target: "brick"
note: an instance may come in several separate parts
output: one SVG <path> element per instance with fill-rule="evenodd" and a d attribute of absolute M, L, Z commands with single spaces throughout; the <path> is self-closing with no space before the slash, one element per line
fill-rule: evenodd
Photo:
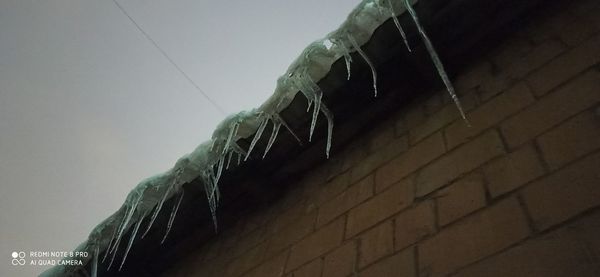
<path fill-rule="evenodd" d="M 221 253 L 223 241 L 221 240 L 217 240 L 205 246 L 204 251 L 204 260 L 212 260 L 217 258 Z"/>
<path fill-rule="evenodd" d="M 500 47 L 492 53 L 491 58 L 492 62 L 496 65 L 500 67 L 508 67 L 517 60 L 524 58 L 527 54 L 531 53 L 535 46 L 528 40 L 529 39 L 512 36 L 506 42 L 502 43 Z"/>
<path fill-rule="evenodd" d="M 209 260 L 201 262 L 197 262 L 190 264 L 191 268 L 187 270 L 190 274 L 184 276 L 225 276 L 226 274 L 225 270 L 227 269 L 224 259 L 212 259 L 214 260 Z"/>
<path fill-rule="evenodd" d="M 318 258 L 307 264 L 301 267 L 290 275 L 290 277 L 317 277 L 321 276 L 322 270 L 322 264 L 323 262 L 321 258 Z"/>
<path fill-rule="evenodd" d="M 484 173 L 489 181 L 488 188 L 491 196 L 496 197 L 513 190 L 543 175 L 544 174 L 544 170 L 538 158 L 535 150 L 530 144 L 514 152 L 492 162 L 484 167 Z"/>
<path fill-rule="evenodd" d="M 324 184 L 316 194 L 316 203 L 321 204 L 332 199 L 332 198 L 341 193 L 350 185 L 350 173 L 345 173 L 337 176 L 328 182 Z"/>
<path fill-rule="evenodd" d="M 286 251 L 277 256 L 266 261 L 243 276 L 246 277 L 278 277 L 283 276 L 285 265 L 286 259 L 289 253 Z M 208 276 L 221 276 L 219 275 L 205 275 Z"/>
<path fill-rule="evenodd" d="M 231 252 L 231 255 L 236 256 L 236 257 L 247 251 L 261 242 L 264 241 L 266 230 L 263 226 L 252 231 L 248 234 L 242 237 L 234 247 Z"/>
<path fill-rule="evenodd" d="M 359 237 L 360 243 L 360 252 L 359 267 L 361 268 L 384 256 L 391 254 L 394 250 L 393 233 L 393 221 L 387 221 L 368 231 Z"/>
<path fill-rule="evenodd" d="M 596 35 L 579 46 L 568 51 L 555 59 L 529 76 L 527 79 L 533 90 L 536 95 L 543 95 L 559 85 L 570 79 L 574 76 L 592 66 L 600 61 L 600 50 L 600 36 Z"/>
<path fill-rule="evenodd" d="M 413 105 L 405 114 L 403 120 L 404 126 L 402 127 L 407 129 L 405 130 L 409 130 L 414 127 L 419 125 L 425 120 L 426 116 L 422 106 L 418 105 Z M 419 99 L 416 101 L 420 101 L 423 99 Z"/>
<path fill-rule="evenodd" d="M 371 153 L 375 152 L 389 144 L 395 137 L 395 133 L 394 130 L 393 125 L 388 122 L 384 122 L 384 123 L 374 130 L 374 134 L 370 138 L 368 146 L 369 148 L 369 152 Z"/>
<path fill-rule="evenodd" d="M 466 71 L 462 73 L 457 76 L 454 82 L 455 89 L 461 92 L 465 92 L 473 89 L 481 85 L 484 80 L 491 78 L 492 70 L 493 65 L 488 61 L 483 59 L 479 61 L 475 61 L 472 65 L 467 65 Z M 448 99 L 449 103 L 452 100 Z"/>
<path fill-rule="evenodd" d="M 600 179 L 600 171 L 597 169 L 600 164 L 600 154 L 596 153 L 566 167 L 530 185 L 523 190 L 522 195 L 536 227 L 542 230 L 566 220 L 588 209 L 596 206 L 600 204 L 600 187 L 598 183 Z"/>
<path fill-rule="evenodd" d="M 381 156 L 381 161 L 387 162 L 388 161 L 404 152 L 408 149 L 408 136 L 401 136 L 389 142 L 389 144 L 379 149 L 376 153 Z M 382 163 L 377 166 L 379 166 L 384 163 Z"/>
<path fill-rule="evenodd" d="M 483 176 L 480 174 L 471 174 L 453 183 L 448 187 L 441 190 L 435 196 L 437 203 L 438 219 L 439 225 L 446 225 L 476 210 L 485 206 L 486 202 L 483 181 Z"/>
<path fill-rule="evenodd" d="M 368 149 L 365 145 L 364 139 L 358 139 L 358 141 L 354 142 L 349 149 L 343 152 L 344 159 L 343 159 L 341 171 L 345 171 L 348 170 L 364 159 L 368 156 Z"/>
<path fill-rule="evenodd" d="M 376 185 L 378 188 L 382 187 L 386 187 L 399 181 L 437 157 L 441 155 L 445 152 L 445 148 L 443 139 L 441 133 L 438 133 L 431 136 L 414 146 L 410 148 L 404 153 L 380 168 L 376 172 Z"/>
<path fill-rule="evenodd" d="M 570 225 L 536 239 L 529 240 L 523 244 L 510 249 L 502 253 L 459 271 L 455 276 L 460 277 L 477 277 L 482 276 L 493 277 L 516 276 L 544 277 L 553 276 L 598 276 L 600 272 L 600 264 L 597 259 L 591 257 L 590 253 L 598 253 L 600 249 L 600 214 L 596 213 Z"/>
<path fill-rule="evenodd" d="M 268 244 L 267 255 L 268 257 L 282 250 L 286 247 L 299 240 L 313 231 L 313 228 L 317 213 L 313 212 L 309 216 L 305 216 L 275 232 L 270 232 L 266 234 L 269 238 Z"/>
<path fill-rule="evenodd" d="M 394 129 L 396 137 L 403 136 L 408 132 L 408 128 L 404 118 L 400 117 L 402 118 L 397 119 L 395 125 L 394 124 Z"/>
<path fill-rule="evenodd" d="M 417 126 L 410 131 L 409 136 L 411 145 L 416 143 L 454 121 L 461 116 L 454 103 L 452 103 L 447 105 L 437 112 L 428 117 L 423 123 Z M 477 102 L 475 93 L 471 93 L 460 98 L 461 104 L 465 112 L 474 108 Z"/>
<path fill-rule="evenodd" d="M 243 273 L 258 265 L 262 260 L 264 256 L 266 248 L 266 244 L 263 243 L 247 252 L 243 255 L 235 259 L 231 262 L 227 268 L 227 272 L 228 276 L 239 276 Z"/>
<path fill-rule="evenodd" d="M 346 232 L 346 238 L 351 237 L 364 230 L 374 225 L 388 217 L 411 205 L 414 198 L 413 183 L 409 180 L 405 180 L 394 185 L 388 189 L 365 202 L 349 211 Z"/>
<path fill-rule="evenodd" d="M 330 201 L 326 202 L 319 209 L 319 213 L 317 221 L 317 228 L 329 222 L 340 215 L 344 213 L 353 207 L 369 198 L 373 195 L 374 185 L 374 176 L 370 175 L 349 188 L 341 194 Z"/>
<path fill-rule="evenodd" d="M 533 105 L 506 121 L 501 127 L 503 133 L 509 146 L 514 147 L 534 138 L 551 127 L 572 116 L 584 110 L 593 106 L 600 101 L 600 72 L 592 70 L 585 74 L 576 78 L 557 91 L 541 99 Z"/>
<path fill-rule="evenodd" d="M 507 247 L 527 237 L 529 233 L 529 228 L 524 214 L 515 198 L 508 198 L 481 212 L 468 217 L 459 224 L 453 225 L 420 244 L 418 251 L 420 272 L 422 276 L 443 276 L 471 263 L 486 257 Z"/>
<path fill-rule="evenodd" d="M 509 78 L 518 79 L 523 77 L 532 71 L 540 67 L 549 61 L 553 58 L 564 52 L 567 48 L 560 41 L 554 40 L 549 40 L 539 45 L 528 54 L 521 59 L 518 59 L 505 70 L 508 72 Z"/>
<path fill-rule="evenodd" d="M 443 91 L 438 91 L 434 93 L 424 102 L 424 108 L 425 114 L 429 115 L 432 114 L 442 108 L 444 103 L 443 104 L 442 95 L 447 92 Z"/>
<path fill-rule="evenodd" d="M 418 241 L 422 238 L 435 232 L 435 220 L 433 206 L 433 201 L 427 201 L 420 204 L 415 207 L 400 214 L 395 219 L 395 230 L 394 234 L 395 240 L 395 249 L 400 250 Z"/>
<path fill-rule="evenodd" d="M 513 86 L 517 81 L 517 80 L 509 76 L 508 72 L 495 69 L 492 74 L 487 77 L 484 81 L 483 79 L 480 86 L 476 88 L 482 102 L 484 102 Z"/>
<path fill-rule="evenodd" d="M 342 243 L 344 226 L 345 219 L 341 218 L 318 230 L 312 234 L 306 237 L 292 247 L 289 259 L 287 264 L 288 270 L 292 270 L 305 263 L 333 249 Z"/>
<path fill-rule="evenodd" d="M 375 170 L 382 164 L 386 162 L 383 158 L 379 153 L 374 153 L 364 159 L 359 163 L 352 169 L 351 174 L 350 183 L 354 183 L 371 173 Z"/>
<path fill-rule="evenodd" d="M 576 16 L 580 18 L 584 18 L 588 20 L 592 25 L 595 25 L 596 30 L 600 30 L 600 18 L 596 15 L 600 14 L 600 3 L 594 0 L 583 0 L 578 2 L 570 7 L 570 11 Z"/>
<path fill-rule="evenodd" d="M 600 148 L 600 116 L 591 111 L 587 111 L 578 115 L 538 138 L 538 143 L 545 159 L 548 165 L 553 169 L 558 168 L 575 159 Z"/>
<path fill-rule="evenodd" d="M 593 23 L 583 18 L 579 18 L 565 24 L 558 25 L 557 33 L 560 39 L 566 44 L 570 46 L 576 46 L 593 36 L 597 31 L 597 27 L 593 27 Z"/>
<path fill-rule="evenodd" d="M 414 249 L 410 248 L 404 251 L 400 252 L 377 263 L 361 271 L 359 276 L 364 277 L 378 277 L 391 276 L 414 277 L 416 276 Z"/>
<path fill-rule="evenodd" d="M 350 179 L 351 183 L 356 182 L 372 172 L 386 162 L 390 160 L 399 154 L 405 151 L 408 147 L 406 137 L 402 137 L 397 139 L 392 140 L 389 144 L 375 152 L 363 159 L 358 163 L 351 169 L 351 177 Z"/>
<path fill-rule="evenodd" d="M 350 241 L 325 256 L 324 261 L 323 276 L 332 277 L 342 277 L 350 275 L 354 271 L 356 267 L 357 252 L 356 247 L 356 241 Z"/>
<path fill-rule="evenodd" d="M 495 157 L 504 153 L 504 147 L 496 131 L 489 131 L 449 153 L 425 167 L 417 174 L 416 183 L 416 195 L 421 196 L 425 195 L 447 184 L 464 173 L 471 171 L 487 161 Z"/>
<path fill-rule="evenodd" d="M 445 132 L 448 148 L 451 149 L 458 145 L 463 143 L 485 130 L 498 123 L 507 117 L 521 110 L 535 101 L 529 89 L 522 81 L 504 93 L 496 97 L 467 114 L 471 126 L 466 125 L 463 121 L 456 121 L 446 128 Z"/>
<path fill-rule="evenodd" d="M 271 231 L 277 232 L 277 231 L 285 228 L 290 225 L 294 224 L 296 222 L 301 221 L 305 218 L 314 219 L 315 209 L 314 205 L 307 205 L 312 203 L 306 200 L 299 201 L 290 207 L 286 209 L 282 209 L 280 213 L 271 224 Z"/>
<path fill-rule="evenodd" d="M 268 221 L 273 218 L 273 214 L 276 210 L 273 208 L 268 208 L 270 209 L 265 209 L 261 210 L 261 212 L 252 213 L 245 216 L 246 221 L 242 235 L 246 235 L 252 232 L 265 225 L 267 221 Z"/>

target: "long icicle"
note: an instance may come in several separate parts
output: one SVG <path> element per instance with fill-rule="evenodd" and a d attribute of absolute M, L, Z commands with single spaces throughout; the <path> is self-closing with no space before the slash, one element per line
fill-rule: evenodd
<path fill-rule="evenodd" d="M 119 228 L 122 223 L 122 221 L 126 218 L 124 217 L 120 224 L 114 228 L 113 233 L 110 240 L 105 252 L 104 256 L 101 262 L 104 263 L 109 253 L 109 249 L 110 249 L 113 242 L 115 238 Z"/>
<path fill-rule="evenodd" d="M 281 123 L 277 121 L 273 120 L 272 119 L 273 127 L 271 137 L 270 137 L 266 148 L 264 153 L 263 158 L 264 159 L 274 143 L 278 135 L 279 130 L 281 126 Z"/>
<path fill-rule="evenodd" d="M 224 155 L 220 155 L 222 156 L 218 159 L 217 168 L 217 172 L 215 176 L 215 187 L 218 183 L 218 181 L 219 181 L 222 174 L 225 161 L 225 157 Z"/>
<path fill-rule="evenodd" d="M 322 112 L 325 116 L 328 122 L 328 132 L 326 148 L 326 156 L 329 160 L 332 142 L 332 138 L 334 123 L 334 117 L 332 112 L 323 104 L 321 110 Z"/>
<path fill-rule="evenodd" d="M 315 129 L 319 113 L 321 108 L 322 100 L 323 93 L 319 86 L 314 82 L 307 71 L 305 71 L 300 81 L 303 89 L 307 91 L 306 96 L 308 97 L 312 95 L 313 96 L 314 108 L 311 123 L 309 135 L 309 142 L 312 141 L 312 137 Z"/>
<path fill-rule="evenodd" d="M 216 202 L 214 198 L 214 194 L 211 192 L 214 192 L 212 186 L 213 179 L 211 177 L 210 173 L 204 173 L 205 177 L 203 178 L 204 188 L 207 198 L 207 200 L 212 217 L 215 230 L 215 232 L 217 232 L 217 228 L 216 209 Z"/>
<path fill-rule="evenodd" d="M 227 158 L 226 170 L 228 170 L 230 166 L 231 161 L 234 151 L 230 151 L 225 155 L 229 156 Z"/>
<path fill-rule="evenodd" d="M 341 40 L 337 40 L 339 43 L 339 47 L 341 47 L 343 52 L 343 54 L 345 61 L 347 72 L 347 80 L 350 80 L 351 76 L 351 63 L 353 62 L 352 57 L 348 48 Z"/>
<path fill-rule="evenodd" d="M 124 215 L 124 219 L 118 230 L 113 247 L 110 251 L 111 253 L 116 251 L 117 250 L 122 237 L 125 230 L 134 213 L 138 203 L 139 203 L 139 198 L 135 200 L 135 202 L 130 206 L 128 206 L 126 210 Z"/>
<path fill-rule="evenodd" d="M 168 236 L 172 227 L 174 220 L 177 214 L 177 212 L 182 201 L 184 196 L 184 190 L 181 190 L 181 193 L 172 211 L 167 225 L 167 229 L 165 234 L 161 241 L 161 243 L 162 245 Z"/>
<path fill-rule="evenodd" d="M 133 230 L 131 235 L 121 263 L 118 271 L 122 271 L 121 270 L 126 260 L 137 234 L 141 224 L 146 214 L 147 213 L 143 213 L 138 220 L 138 221 Z"/>
<path fill-rule="evenodd" d="M 177 171 L 172 184 L 167 187 L 167 189 L 157 205 L 151 218 L 151 220 L 144 233 L 142 234 L 141 238 L 143 239 L 148 233 L 156 219 L 161 210 L 164 203 L 167 197 L 171 190 L 179 180 L 180 176 L 182 172 L 181 168 L 177 170 Z"/>
<path fill-rule="evenodd" d="M 434 47 L 424 29 L 420 23 L 417 15 L 415 11 L 410 4 L 409 0 L 405 0 L 405 5 L 418 29 L 433 62 L 452 99 L 457 107 L 462 118 L 469 127 L 470 124 L 466 117 L 465 113 L 461 104 L 455 92 L 455 90 Z"/>
<path fill-rule="evenodd" d="M 264 116 L 263 117 L 263 118 L 256 133 L 255 134 L 253 139 L 250 145 L 246 155 L 244 159 L 244 161 L 247 161 L 252 151 L 261 137 L 268 123 L 268 117 Z"/>
<path fill-rule="evenodd" d="M 273 117 L 283 125 L 292 135 L 298 142 L 302 147 L 303 143 L 302 141 L 298 136 L 282 117 L 278 114 L 274 114 Z"/>
<path fill-rule="evenodd" d="M 351 34 L 348 34 L 348 38 L 356 50 L 366 62 L 369 66 L 371 70 L 373 81 L 374 95 L 376 98 L 378 94 L 377 83 L 377 73 L 375 67 L 369 58 L 366 54 L 361 48 L 360 46 Z"/>
<path fill-rule="evenodd" d="M 218 226 L 217 221 L 216 210 L 218 202 L 218 198 L 219 194 L 218 188 L 216 182 L 212 184 L 212 187 L 211 192 L 209 197 L 209 203 L 214 226 L 215 230 L 215 232 L 218 232 Z"/>
<path fill-rule="evenodd" d="M 223 149 L 222 154 L 225 154 L 229 148 L 230 145 L 234 137 L 237 133 L 239 126 L 239 122 L 238 124 L 237 122 L 232 124 L 227 140 Z"/>
<path fill-rule="evenodd" d="M 99 252 L 99 245 L 96 245 L 93 256 L 91 268 L 91 277 L 97 277 L 98 260 Z"/>
<path fill-rule="evenodd" d="M 134 203 L 131 208 L 128 215 L 127 214 L 127 218 L 117 236 L 116 241 L 114 245 L 114 247 L 112 251 L 111 250 L 112 254 L 111 260 L 107 269 L 108 271 L 111 268 L 117 253 L 123 233 L 130 221 L 132 216 L 136 209 L 138 203 L 139 203 L 141 196 Z"/>
<path fill-rule="evenodd" d="M 409 52 L 413 52 L 412 51 L 408 42 L 406 34 L 401 25 L 394 10 L 391 0 L 387 0 L 388 6 L 390 7 L 388 7 L 392 16 L 392 18 L 401 36 L 406 47 Z"/>

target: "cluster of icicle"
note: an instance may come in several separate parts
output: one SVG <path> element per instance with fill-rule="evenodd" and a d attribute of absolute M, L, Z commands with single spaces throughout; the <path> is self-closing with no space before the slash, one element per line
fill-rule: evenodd
<path fill-rule="evenodd" d="M 439 74 L 462 117 L 466 120 L 463 110 L 440 60 L 432 44 L 420 23 L 416 13 L 411 6 L 417 0 L 364 0 L 356 7 L 339 29 L 329 34 L 325 38 L 311 43 L 292 64 L 284 75 L 278 79 L 274 94 L 260 107 L 251 111 L 245 111 L 228 117 L 216 128 L 211 140 L 200 145 L 191 153 L 179 159 L 173 168 L 167 172 L 142 181 L 128 196 L 122 208 L 96 227 L 90 235 L 88 241 L 78 247 L 77 251 L 86 251 L 92 254 L 89 260 L 92 277 L 97 276 L 98 266 L 104 262 L 109 270 L 115 265 L 115 258 L 124 234 L 133 227 L 117 269 L 121 269 L 136 238 L 143 238 L 153 226 L 167 199 L 176 196 L 161 244 L 167 238 L 184 195 L 183 184 L 188 183 L 197 178 L 202 181 L 211 213 L 215 230 L 217 226 L 216 212 L 220 196 L 218 183 L 223 171 L 229 168 L 234 157 L 238 164 L 251 158 L 257 144 L 269 124 L 273 127 L 266 147 L 259 156 L 264 158 L 275 142 L 282 126 L 301 143 L 300 139 L 279 114 L 288 106 L 299 92 L 308 100 L 307 110 L 312 116 L 310 128 L 309 141 L 311 140 L 320 113 L 327 119 L 328 131 L 325 153 L 329 158 L 334 123 L 333 114 L 322 101 L 323 93 L 317 82 L 327 74 L 335 61 L 343 57 L 347 67 L 347 78 L 351 79 L 352 52 L 357 52 L 370 68 L 372 73 L 373 93 L 377 97 L 377 73 L 375 65 L 361 48 L 370 38 L 375 29 L 391 17 L 407 49 L 411 51 L 406 35 L 397 18 L 398 14 L 408 11 L 424 43 Z M 47 277 L 62 275 L 66 269 L 56 267 L 44 273 Z M 237 140 L 253 137 L 250 145 L 247 150 L 237 144 Z M 149 222 L 142 228 L 145 216 L 150 216 Z"/>

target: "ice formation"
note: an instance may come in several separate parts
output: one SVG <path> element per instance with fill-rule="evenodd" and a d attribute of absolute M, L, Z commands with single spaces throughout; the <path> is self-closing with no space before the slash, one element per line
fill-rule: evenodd
<path fill-rule="evenodd" d="M 119 272 L 120 271 L 125 263 L 126 259 L 131 248 L 134 242 L 139 229 L 144 217 L 145 217 L 145 214 L 142 214 L 135 225 L 135 226 L 132 232 L 128 243 L 125 251 L 123 255 L 123 258 L 119 268 Z"/>
<path fill-rule="evenodd" d="M 113 263 L 125 232 L 132 231 L 118 270 L 123 266 L 146 216 L 150 216 L 150 220 L 140 238 L 144 238 L 153 226 L 167 199 L 177 197 L 173 205 L 161 244 L 165 241 L 171 230 L 184 195 L 183 186 L 198 178 L 203 185 L 215 230 L 217 230 L 217 210 L 220 198 L 219 181 L 224 171 L 230 169 L 232 157 L 236 155 L 239 163 L 257 157 L 265 158 L 276 141 L 282 126 L 295 137 L 299 144 L 303 144 L 302 140 L 294 131 L 281 115 L 299 93 L 307 100 L 307 111 L 310 115 L 310 129 L 308 140 L 311 141 L 320 115 L 324 116 L 327 121 L 327 140 L 325 154 L 329 158 L 332 142 L 334 123 L 334 116 L 323 100 L 324 93 L 317 83 L 328 74 L 334 62 L 343 57 L 346 64 L 347 78 L 351 79 L 352 52 L 357 52 L 371 69 L 374 95 L 378 94 L 376 65 L 361 47 L 369 41 L 375 29 L 391 17 L 408 51 L 411 51 L 407 37 L 396 16 L 408 11 L 413 20 L 439 74 L 461 115 L 466 120 L 464 113 L 453 87 L 433 46 L 412 6 L 416 0 L 363 0 L 351 13 L 343 24 L 335 31 L 309 45 L 278 80 L 273 95 L 259 107 L 250 111 L 244 111 L 228 117 L 219 124 L 209 141 L 202 143 L 191 153 L 179 159 L 171 170 L 142 181 L 128 196 L 121 209 L 94 228 L 87 241 L 78 247 L 78 251 L 88 251 L 93 253 L 87 263 L 91 263 L 91 276 L 97 276 L 100 255 L 104 250 L 103 263 L 110 255 L 109 271 Z M 269 125 L 273 126 L 265 148 L 260 155 L 252 155 Z M 57 266 L 44 273 L 43 276 L 57 276 L 73 269 Z M 239 139 L 251 138 L 251 143 L 246 150 L 238 144 Z"/>
<path fill-rule="evenodd" d="M 459 100 L 456 94 L 453 86 L 436 51 L 434 47 L 427 34 L 420 23 L 417 14 L 414 9 L 413 9 L 409 0 L 404 0 L 406 8 L 411 16 L 423 40 L 429 54 L 442 80 L 455 104 L 458 109 L 461 116 L 466 123 L 470 125 L 466 117 L 465 113 Z"/>

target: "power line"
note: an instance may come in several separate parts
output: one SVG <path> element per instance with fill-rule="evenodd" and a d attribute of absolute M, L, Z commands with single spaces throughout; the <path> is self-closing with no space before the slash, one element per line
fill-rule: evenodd
<path fill-rule="evenodd" d="M 185 79 L 186 79 L 207 99 L 218 111 L 224 115 L 226 115 L 225 110 L 220 106 L 192 80 L 189 75 L 184 72 L 181 67 L 177 65 L 174 61 L 157 43 L 148 33 L 141 28 L 141 27 L 129 14 L 119 3 L 117 0 L 112 0 L 114 3 L 121 11 L 132 23 L 144 36 L 149 42 L 151 42 L 156 49 L 175 67 L 177 71 L 183 75 Z"/>

